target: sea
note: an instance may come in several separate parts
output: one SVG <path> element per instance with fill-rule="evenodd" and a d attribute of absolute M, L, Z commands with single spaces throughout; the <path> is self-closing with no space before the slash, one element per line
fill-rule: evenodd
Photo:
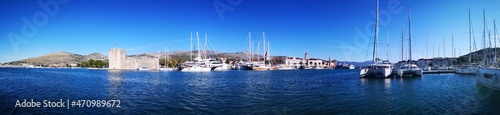
<path fill-rule="evenodd" d="M 359 70 L 326 69 L 316 70 L 240 71 L 185 72 L 175 71 L 164 72 L 158 71 L 106 70 L 42 68 L 0 68 L 0 113 L 5 114 L 260 114 L 392 114 L 500 114 L 500 92 L 476 84 L 475 75 L 441 74 L 425 74 L 420 77 L 359 78 Z M 64 102 L 64 106 L 50 107 L 43 107 L 44 101 L 59 102 Z M 40 102 L 42 107 L 32 107 L 22 106 L 23 102 L 28 103 L 35 103 Z"/>

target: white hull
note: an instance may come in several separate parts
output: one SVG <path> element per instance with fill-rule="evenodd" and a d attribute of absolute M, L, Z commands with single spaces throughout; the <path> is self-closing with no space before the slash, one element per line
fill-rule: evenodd
<path fill-rule="evenodd" d="M 173 71 L 175 69 L 171 68 L 160 68 L 157 70 L 162 71 Z"/>
<path fill-rule="evenodd" d="M 409 75 L 414 76 L 422 76 L 423 72 L 423 70 L 419 69 L 401 69 L 397 71 L 398 76 L 402 77 L 403 76 Z"/>
<path fill-rule="evenodd" d="M 138 68 L 137 69 L 137 70 L 142 71 L 147 71 L 151 70 L 147 67 L 140 67 Z"/>
<path fill-rule="evenodd" d="M 261 67 L 253 67 L 252 70 L 277 70 L 277 68 L 275 67 L 263 66 L 259 66 Z"/>
<path fill-rule="evenodd" d="M 467 74 L 474 75 L 476 72 L 478 68 L 477 67 L 467 66 L 468 67 L 463 67 L 455 68 L 455 73 L 460 74 Z"/>
<path fill-rule="evenodd" d="M 372 69 L 368 69 L 364 68 L 366 69 L 361 69 L 360 73 L 360 77 L 383 77 L 388 78 L 391 73 L 391 69 L 389 68 L 384 68 Z"/>
<path fill-rule="evenodd" d="M 325 69 L 322 67 L 314 67 L 316 68 L 312 68 L 315 69 Z"/>
<path fill-rule="evenodd" d="M 500 79 L 499 81 L 500 73 L 500 69 L 492 68 L 479 67 L 476 73 L 476 80 L 477 84 L 482 85 L 489 88 L 499 91 L 500 91 Z"/>
<path fill-rule="evenodd" d="M 294 70 L 296 68 L 290 67 L 281 67 L 276 69 L 280 70 Z"/>
<path fill-rule="evenodd" d="M 214 69 L 215 71 L 219 71 L 230 70 L 230 69 L 229 65 L 222 65 L 224 66 L 215 67 Z"/>
<path fill-rule="evenodd" d="M 193 67 L 187 67 L 180 70 L 183 72 L 210 72 L 211 70 L 211 68 L 207 67 L 191 66 Z"/>

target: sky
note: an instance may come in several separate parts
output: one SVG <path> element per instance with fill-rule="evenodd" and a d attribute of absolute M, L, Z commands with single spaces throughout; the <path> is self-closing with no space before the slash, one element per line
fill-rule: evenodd
<path fill-rule="evenodd" d="M 307 52 L 309 57 L 326 59 L 330 58 L 343 61 L 360 61 L 371 60 L 375 35 L 375 18 L 376 0 L 370 0 L 57 0 L 1 0 L 0 5 L 0 63 L 9 62 L 61 51 L 85 55 L 96 52 L 107 55 L 110 48 L 125 48 L 127 55 L 155 52 L 163 52 L 165 47 L 172 51 L 190 51 L 190 34 L 196 41 L 196 31 L 203 41 L 206 34 L 213 50 L 221 52 L 235 52 L 248 51 L 248 35 L 250 31 L 255 50 L 257 50 L 257 42 L 261 42 L 263 31 L 270 44 L 270 53 L 275 56 L 280 55 L 302 57 Z M 379 8 L 380 12 L 377 57 L 395 62 L 401 60 L 401 36 L 404 31 L 404 39 L 408 39 L 408 10 L 410 6 L 412 49 L 412 59 L 451 56 L 453 44 L 457 56 L 469 53 L 469 29 L 468 10 L 471 9 L 471 16 L 474 35 L 478 49 L 482 48 L 483 16 L 483 9 L 486 9 L 487 29 L 493 31 L 493 20 L 500 17 L 500 1 L 496 0 L 381 0 Z M 406 40 L 404 45 L 406 54 L 409 45 Z M 454 39 L 452 44 L 452 34 Z"/>

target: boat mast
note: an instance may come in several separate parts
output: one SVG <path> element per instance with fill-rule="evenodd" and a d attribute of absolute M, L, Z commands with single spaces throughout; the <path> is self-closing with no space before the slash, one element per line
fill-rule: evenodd
<path fill-rule="evenodd" d="M 496 45 L 497 41 L 496 28 L 496 24 L 495 20 L 493 20 L 494 22 L 494 42 L 495 40 L 494 45 L 495 45 L 494 50 L 494 59 L 493 57 L 494 63 L 497 63 L 496 58 L 496 52 L 497 46 Z"/>
<path fill-rule="evenodd" d="M 445 43 L 445 36 L 443 34 L 443 58 L 447 57 L 446 56 L 445 47 L 446 46 Z"/>
<path fill-rule="evenodd" d="M 402 36 L 401 36 L 402 38 L 401 41 L 402 39 L 401 44 L 401 61 L 404 61 L 404 22 L 402 22 Z"/>
<path fill-rule="evenodd" d="M 168 58 L 169 50 L 170 49 L 167 49 L 166 57 L 166 59 L 167 57 L 166 68 L 170 68 L 168 66 L 168 60 L 169 56 Z"/>
<path fill-rule="evenodd" d="M 266 53 L 267 55 L 266 48 L 266 43 L 265 36 L 265 32 L 262 32 L 263 45 L 263 49 L 264 57 L 263 55 L 264 60 L 263 58 L 264 64 L 265 64 L 267 60 L 266 59 Z"/>
<path fill-rule="evenodd" d="M 388 39 L 389 35 L 388 34 L 388 30 L 386 33 L 386 46 L 387 50 L 386 54 L 387 56 L 387 60 L 389 60 L 389 48 Z"/>
<path fill-rule="evenodd" d="M 262 54 L 260 52 L 260 42 L 257 42 L 257 54 L 259 55 L 259 59 L 257 59 L 257 62 L 261 61 L 260 60 L 261 57 L 262 59 Z"/>
<path fill-rule="evenodd" d="M 428 59 L 429 54 L 428 56 L 429 51 L 428 53 L 428 46 L 429 48 L 428 43 L 428 35 L 426 35 L 426 43 L 427 41 L 426 48 L 426 58 Z"/>
<path fill-rule="evenodd" d="M 408 7 L 408 18 L 409 32 L 409 60 L 411 64 L 412 57 L 411 52 L 412 52 L 411 48 L 412 44 L 411 39 L 412 41 L 411 36 L 411 24 L 410 11 L 410 7 Z"/>
<path fill-rule="evenodd" d="M 249 50 L 249 54 L 250 52 L 249 59 L 248 58 L 249 62 L 252 62 L 252 46 L 251 48 L 252 44 L 251 37 L 251 33 L 250 31 L 248 35 L 249 41 L 249 48 L 248 46 Z"/>
<path fill-rule="evenodd" d="M 248 43 L 250 44 L 248 44 L 250 48 L 250 62 L 252 62 L 253 58 L 253 49 L 252 48 L 253 44 L 252 39 L 252 35 L 249 31 L 248 34 L 249 39 Z"/>
<path fill-rule="evenodd" d="M 470 9 L 469 10 L 469 54 L 468 61 L 470 65 L 472 61 L 472 59 L 471 54 L 472 56 L 471 52 L 472 54 L 471 38 L 471 22 Z"/>
<path fill-rule="evenodd" d="M 168 69 L 167 60 L 167 55 L 168 57 L 166 50 L 167 50 L 165 46 L 165 65 Z"/>
<path fill-rule="evenodd" d="M 491 39 L 490 30 L 488 30 L 488 34 L 489 44 L 489 48 L 491 51 L 492 44 L 491 43 Z M 490 64 L 491 66 L 491 63 L 495 62 L 492 60 L 494 59 L 491 59 L 492 58 L 493 58 L 490 53 L 490 60 L 491 61 Z"/>
<path fill-rule="evenodd" d="M 193 61 L 192 56 L 193 48 L 192 44 L 193 46 L 192 39 L 192 31 L 190 34 L 190 61 Z"/>
<path fill-rule="evenodd" d="M 265 53 L 268 54 L 266 56 L 266 60 L 269 60 L 269 63 L 267 64 L 271 65 L 271 60 L 267 58 L 270 58 L 270 42 L 268 41 L 267 40 L 268 44 L 267 42 L 268 47 L 267 50 L 269 50 Z M 264 45 L 264 47 L 265 47 L 265 46 Z"/>
<path fill-rule="evenodd" d="M 483 53 L 483 60 L 485 66 L 487 64 L 486 57 L 486 22 L 485 13 L 485 9 L 483 9 L 483 48 L 484 46 Z"/>
<path fill-rule="evenodd" d="M 200 61 L 198 59 L 202 58 L 201 57 L 200 50 L 200 43 L 199 36 L 198 32 L 196 32 L 197 44 L 197 60 Z"/>
<path fill-rule="evenodd" d="M 207 41 L 208 37 L 207 39 L 207 33 L 205 33 L 205 42 L 204 55 L 205 59 L 206 59 L 210 58 L 208 56 L 208 51 L 209 53 L 207 43 L 208 39 Z"/>
<path fill-rule="evenodd" d="M 378 61 L 375 60 L 375 58 L 377 54 L 376 51 L 377 53 L 377 48 L 378 32 L 378 19 L 379 15 L 378 17 L 379 9 L 379 0 L 376 0 L 376 14 L 375 29 L 375 33 L 374 44 L 372 64 L 376 64 L 374 63 Z"/>
<path fill-rule="evenodd" d="M 455 50 L 454 41 L 454 37 L 452 33 L 452 57 L 455 57 Z"/>

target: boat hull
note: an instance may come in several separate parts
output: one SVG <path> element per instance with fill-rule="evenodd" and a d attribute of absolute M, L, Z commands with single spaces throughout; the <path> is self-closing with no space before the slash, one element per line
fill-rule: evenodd
<path fill-rule="evenodd" d="M 462 74 L 475 75 L 478 68 L 476 67 L 458 67 L 460 68 L 455 68 L 455 73 L 460 74 Z"/>
<path fill-rule="evenodd" d="M 183 68 L 182 67 L 181 72 L 209 72 L 213 69 L 212 68 L 206 67 L 185 67 L 187 68 Z"/>
<path fill-rule="evenodd" d="M 391 73 L 391 69 L 387 68 L 382 68 L 372 69 L 368 69 L 364 68 L 366 69 L 361 69 L 360 72 L 360 77 L 364 78 L 369 77 L 381 77 L 388 78 Z"/>
<path fill-rule="evenodd" d="M 252 70 L 277 70 L 277 68 L 275 67 L 252 67 Z"/>
<path fill-rule="evenodd" d="M 397 71 L 398 76 L 402 77 L 405 76 L 414 76 L 421 77 L 423 73 L 423 70 L 419 69 L 402 69 Z"/>
<path fill-rule="evenodd" d="M 476 73 L 476 80 L 477 84 L 490 88 L 495 90 L 500 91 L 500 79 L 499 81 L 500 74 L 500 70 L 499 68 L 495 68 L 479 67 Z"/>

